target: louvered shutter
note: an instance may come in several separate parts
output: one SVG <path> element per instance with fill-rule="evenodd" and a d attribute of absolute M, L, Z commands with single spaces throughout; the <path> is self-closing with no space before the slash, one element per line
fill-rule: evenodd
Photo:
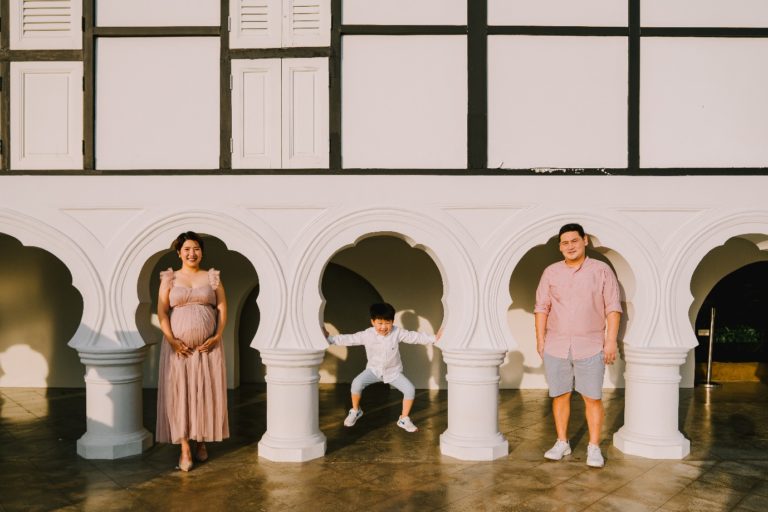
<path fill-rule="evenodd" d="M 10 0 L 10 49 L 82 49 L 82 30 L 81 26 L 82 10 L 82 0 Z"/>
<path fill-rule="evenodd" d="M 282 43 L 284 47 L 323 46 L 330 46 L 330 0 L 283 0 L 283 28 Z"/>
<path fill-rule="evenodd" d="M 232 60 L 232 167 L 237 169 L 246 168 L 280 168 L 281 160 L 281 59 L 256 59 L 254 60 Z"/>
<path fill-rule="evenodd" d="M 281 46 L 281 0 L 230 0 L 230 48 L 268 48 Z"/>
<path fill-rule="evenodd" d="M 282 59 L 282 133 L 282 168 L 326 168 L 329 164 L 329 115 L 328 58 L 307 58 L 305 59 Z"/>
<path fill-rule="evenodd" d="M 82 169 L 83 103 L 82 81 L 83 77 L 83 62 L 11 62 L 11 169 Z"/>

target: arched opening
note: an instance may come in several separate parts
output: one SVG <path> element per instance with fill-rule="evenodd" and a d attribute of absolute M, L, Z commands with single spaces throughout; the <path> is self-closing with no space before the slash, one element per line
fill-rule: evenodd
<path fill-rule="evenodd" d="M 563 259 L 559 249 L 559 238 L 555 236 L 545 242 L 532 248 L 525 253 L 513 270 L 509 283 L 509 294 L 512 300 L 507 312 L 508 326 L 518 344 L 518 350 L 509 352 L 505 361 L 500 370 L 501 376 L 500 387 L 509 389 L 538 388 L 543 389 L 547 387 L 542 361 L 536 350 L 534 319 L 535 295 L 542 273 L 547 266 Z M 621 302 L 623 311 L 619 331 L 619 347 L 620 353 L 628 322 L 633 316 L 633 299 L 636 287 L 636 280 L 633 272 L 628 263 L 622 255 L 609 247 L 603 246 L 596 235 L 589 234 L 590 243 L 587 249 L 587 256 L 604 262 L 610 266 L 618 277 L 621 293 Z M 624 363 L 618 359 L 617 363 L 608 367 L 603 387 L 624 387 Z"/>
<path fill-rule="evenodd" d="M 393 305 L 396 311 L 395 324 L 405 329 L 435 334 L 443 322 L 443 282 L 439 269 L 431 257 L 424 250 L 411 246 L 397 235 L 376 234 L 361 239 L 354 246 L 345 248 L 334 254 L 326 266 L 322 276 L 321 290 L 324 301 L 323 319 L 327 330 L 332 334 L 351 333 L 370 327 L 368 308 L 372 302 L 386 301 Z M 445 387 L 445 366 L 434 347 L 428 346 L 401 344 L 400 348 L 405 374 L 418 389 L 439 389 Z M 363 347 L 340 347 L 332 346 L 320 369 L 321 383 L 348 383 L 365 368 L 365 352 Z"/>
<path fill-rule="evenodd" d="M 0 330 L 0 387 L 84 387 L 83 370 L 76 351 L 66 345 L 80 326 L 84 308 L 82 295 L 72 284 L 72 275 L 66 265 L 54 255 L 41 248 L 24 246 L 13 237 L 0 233 Z"/>
<path fill-rule="evenodd" d="M 709 350 L 709 332 L 712 309 L 715 308 L 715 324 L 713 342 L 713 366 L 712 380 L 717 381 L 748 381 L 767 380 L 766 367 L 768 360 L 768 321 L 765 313 L 768 308 L 768 292 L 765 285 L 768 281 L 768 253 L 755 244 L 755 236 L 746 235 L 729 239 L 726 243 L 711 250 L 701 261 L 694 272 L 691 282 L 691 290 L 694 297 L 689 313 L 699 344 L 694 351 L 696 381 L 703 381 L 706 377 L 706 366 Z"/>
<path fill-rule="evenodd" d="M 252 382 L 254 378 L 258 380 L 258 355 L 254 349 L 244 350 L 244 344 L 249 347 L 259 323 L 258 307 L 255 300 L 258 295 L 259 282 L 257 273 L 251 262 L 240 253 L 229 249 L 223 241 L 213 236 L 200 233 L 206 246 L 203 255 L 202 268 L 215 268 L 220 270 L 227 297 L 228 319 L 224 334 L 224 343 L 227 374 L 227 388 L 234 389 L 242 382 Z M 136 312 L 136 322 L 140 335 L 150 347 L 144 365 L 144 387 L 157 387 L 159 353 L 162 337 L 157 316 L 157 300 L 160 281 L 159 272 L 169 268 L 178 269 L 180 265 L 177 253 L 170 248 L 154 254 L 146 261 L 141 270 L 138 285 L 139 305 Z M 241 339 L 250 334 L 250 339 Z M 251 375 L 256 370 L 257 376 Z"/>

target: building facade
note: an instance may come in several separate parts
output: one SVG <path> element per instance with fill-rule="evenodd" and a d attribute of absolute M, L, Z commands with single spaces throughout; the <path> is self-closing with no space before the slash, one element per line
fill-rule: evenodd
<path fill-rule="evenodd" d="M 606 373 L 606 387 L 626 387 L 625 424 L 613 437 L 620 450 L 649 457 L 683 458 L 690 444 L 677 429 L 678 386 L 693 386 L 694 320 L 706 295 L 721 278 L 748 263 L 767 260 L 768 78 L 768 7 L 754 0 L 439 0 L 415 2 L 366 0 L 49 0 L 0 1 L 1 102 L 0 243 L 3 264 L 0 297 L 0 386 L 85 386 L 87 395 L 87 430 L 77 448 L 85 458 L 114 458 L 142 452 L 153 441 L 141 418 L 141 389 L 155 385 L 158 335 L 154 314 L 159 271 L 176 264 L 168 245 L 180 231 L 195 230 L 209 237 L 206 263 L 221 269 L 233 313 L 225 340 L 230 388 L 246 382 L 268 382 L 268 427 L 259 454 L 273 460 L 305 460 L 324 455 L 325 439 L 317 424 L 317 382 L 347 382 L 363 365 L 360 352 L 326 345 L 321 328 L 345 332 L 365 326 L 365 307 L 373 300 L 392 301 L 404 328 L 446 332 L 439 348 L 410 347 L 403 351 L 406 369 L 419 387 L 449 389 L 448 429 L 440 440 L 444 454 L 467 459 L 491 459 L 506 455 L 506 443 L 497 426 L 497 389 L 546 387 L 533 333 L 533 294 L 543 267 L 560 257 L 552 242 L 561 224 L 580 221 L 592 237 L 591 255 L 609 263 L 619 276 L 625 313 L 621 327 L 622 361 Z M 288 400 L 298 404 L 290 415 L 275 405 Z"/>

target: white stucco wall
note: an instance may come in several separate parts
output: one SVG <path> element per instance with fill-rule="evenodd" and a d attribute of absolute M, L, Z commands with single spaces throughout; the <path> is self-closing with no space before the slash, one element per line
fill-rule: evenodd
<path fill-rule="evenodd" d="M 519 372 L 521 363 L 536 369 L 537 362 L 530 353 L 531 320 L 515 312 L 513 274 L 527 253 L 548 241 L 565 221 L 581 221 L 616 269 L 631 307 L 622 342 L 641 347 L 696 346 L 689 310 L 694 300 L 691 284 L 694 273 L 709 272 L 712 284 L 729 271 L 720 265 L 700 265 L 709 252 L 741 234 L 747 255 L 728 255 L 727 260 L 752 261 L 762 248 L 768 231 L 768 212 L 764 203 L 765 177 L 730 177 L 726 188 L 719 177 L 591 177 L 551 176 L 512 177 L 364 176 L 245 176 L 157 177 L 5 176 L 0 191 L 0 232 L 45 250 L 64 262 L 83 301 L 82 320 L 69 345 L 84 347 L 139 346 L 145 342 L 136 324 L 140 284 L 145 277 L 147 260 L 167 248 L 170 240 L 184 228 L 212 235 L 251 262 L 258 273 L 260 321 L 254 347 L 322 348 L 320 276 L 333 255 L 367 234 L 391 233 L 428 252 L 443 279 L 445 347 L 486 348 L 505 347 L 513 356 L 501 372 L 509 376 Z M 197 190 L 211 190 L 201 208 L 189 208 Z M 518 384 L 524 387 L 540 387 L 535 372 Z M 538 277 L 534 271 L 520 286 L 528 291 Z M 367 192 L 386 189 L 385 201 Z"/>

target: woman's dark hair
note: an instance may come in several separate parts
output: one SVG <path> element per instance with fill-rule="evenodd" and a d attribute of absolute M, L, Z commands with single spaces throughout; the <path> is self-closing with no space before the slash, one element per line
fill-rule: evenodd
<path fill-rule="evenodd" d="M 187 231 L 182 233 L 177 237 L 173 243 L 173 248 L 176 252 L 180 252 L 183 245 L 187 240 L 191 240 L 197 242 L 201 250 L 204 250 L 204 243 L 201 237 L 196 233 L 191 231 Z"/>
<path fill-rule="evenodd" d="M 394 321 L 395 315 L 395 310 L 393 306 L 387 303 L 375 303 L 370 306 L 370 316 L 371 320 L 385 320 Z"/>

